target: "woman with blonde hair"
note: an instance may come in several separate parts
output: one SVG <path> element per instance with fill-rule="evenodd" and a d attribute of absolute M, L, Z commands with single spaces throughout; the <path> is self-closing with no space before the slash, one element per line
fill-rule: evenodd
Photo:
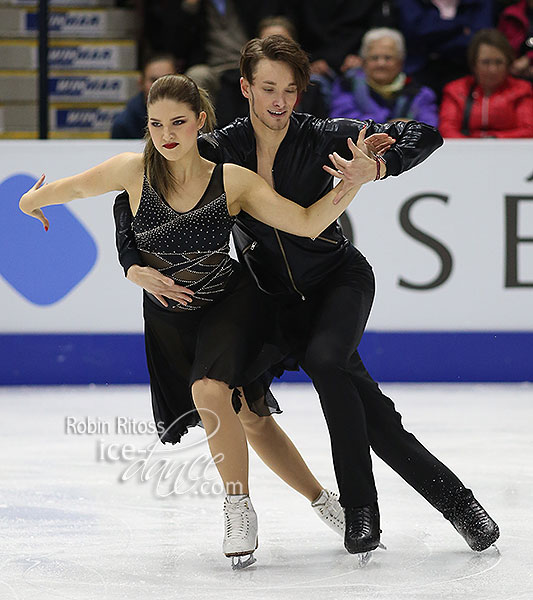
<path fill-rule="evenodd" d="M 247 432 L 260 420 L 279 410 L 263 375 L 270 366 L 282 358 L 279 341 L 270 344 L 265 340 L 267 324 L 255 284 L 237 262 L 229 256 L 229 236 L 236 216 L 241 210 L 274 227 L 301 236 L 316 237 L 343 212 L 362 184 L 375 178 L 376 163 L 363 152 L 364 128 L 355 144 L 349 140 L 359 179 L 345 180 L 307 209 L 280 196 L 258 175 L 235 164 L 214 164 L 198 155 L 197 132 L 213 126 L 213 111 L 206 94 L 187 76 L 170 74 L 155 81 L 148 96 L 148 131 L 144 153 L 122 153 L 82 173 L 43 186 L 44 174 L 20 200 L 20 209 L 49 226 L 41 207 L 118 190 L 128 191 L 136 242 L 146 263 L 172 279 L 180 286 L 178 297 L 163 306 L 157 298 L 145 291 L 143 304 L 146 349 L 154 415 L 162 442 L 177 443 L 188 428 L 203 422 L 212 456 L 223 459 L 215 461 L 226 490 L 224 553 L 231 557 L 249 556 L 248 560 L 232 559 L 235 566 L 251 564 L 257 544 L 257 519 L 248 495 L 248 463 Z M 325 522 L 341 518 L 331 510 L 334 498 L 322 489 L 286 435 L 287 450 L 285 480 L 311 500 L 322 496 Z M 247 402 L 241 402 L 241 389 Z"/>

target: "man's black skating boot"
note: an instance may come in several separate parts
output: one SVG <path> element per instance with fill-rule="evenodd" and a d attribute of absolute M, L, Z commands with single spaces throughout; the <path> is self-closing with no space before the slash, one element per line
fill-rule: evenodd
<path fill-rule="evenodd" d="M 366 553 L 376 549 L 380 543 L 380 517 L 377 503 L 355 508 L 349 507 L 344 509 L 345 513 L 345 533 L 344 544 L 347 551 L 352 554 L 357 554 Z"/>
<path fill-rule="evenodd" d="M 454 508 L 444 515 L 452 524 L 465 540 L 472 550 L 477 551 L 482 551 L 488 548 L 495 543 L 500 534 L 498 526 L 474 497 L 470 490 L 464 489 L 459 494 Z"/>

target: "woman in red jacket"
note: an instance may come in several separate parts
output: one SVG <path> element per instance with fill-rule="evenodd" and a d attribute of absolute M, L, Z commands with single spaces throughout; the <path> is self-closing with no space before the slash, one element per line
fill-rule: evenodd
<path fill-rule="evenodd" d="M 443 137 L 452 138 L 472 137 L 515 138 L 524 138 L 533 137 L 533 91 L 530 82 L 512 77 L 509 70 L 514 58 L 514 52 L 508 41 L 502 33 L 494 29 L 485 29 L 478 32 L 473 38 L 468 51 L 468 59 L 473 75 L 458 79 L 445 86 L 440 111 L 440 131 Z"/>

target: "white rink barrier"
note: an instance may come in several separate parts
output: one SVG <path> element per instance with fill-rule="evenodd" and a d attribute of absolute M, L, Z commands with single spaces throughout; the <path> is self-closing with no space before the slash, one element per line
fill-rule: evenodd
<path fill-rule="evenodd" d="M 357 245 L 375 269 L 377 284 L 376 300 L 361 349 L 371 373 L 384 380 L 533 380 L 533 167 L 530 159 L 533 140 L 449 141 L 421 165 L 399 177 L 365 185 L 347 212 Z M 125 279 L 116 257 L 112 211 L 114 194 L 48 209 L 51 227 L 45 235 L 39 222 L 26 217 L 17 209 L 19 196 L 43 172 L 52 180 L 79 172 L 119 152 L 141 150 L 141 142 L 76 140 L 54 141 L 0 141 L 3 159 L 0 165 L 1 212 L 3 227 L 0 245 L 0 350 L 3 364 L 0 383 L 146 381 L 142 343 L 141 292 Z M 25 359 L 37 346 L 51 374 L 34 376 L 24 365 Z"/>

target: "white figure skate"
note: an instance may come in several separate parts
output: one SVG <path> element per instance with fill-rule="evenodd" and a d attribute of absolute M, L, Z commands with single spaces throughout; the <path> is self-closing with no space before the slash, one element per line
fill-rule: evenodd
<path fill-rule="evenodd" d="M 345 528 L 345 520 L 344 511 L 339 502 L 339 494 L 323 489 L 318 498 L 314 500 L 311 504 L 315 512 L 324 523 L 339 535 L 344 536 Z"/>
<path fill-rule="evenodd" d="M 258 548 L 258 535 L 257 516 L 248 495 L 227 495 L 224 501 L 224 531 L 223 552 L 228 557 L 232 557 L 232 570 L 242 569 L 251 565 L 257 561 L 252 554 Z"/>

